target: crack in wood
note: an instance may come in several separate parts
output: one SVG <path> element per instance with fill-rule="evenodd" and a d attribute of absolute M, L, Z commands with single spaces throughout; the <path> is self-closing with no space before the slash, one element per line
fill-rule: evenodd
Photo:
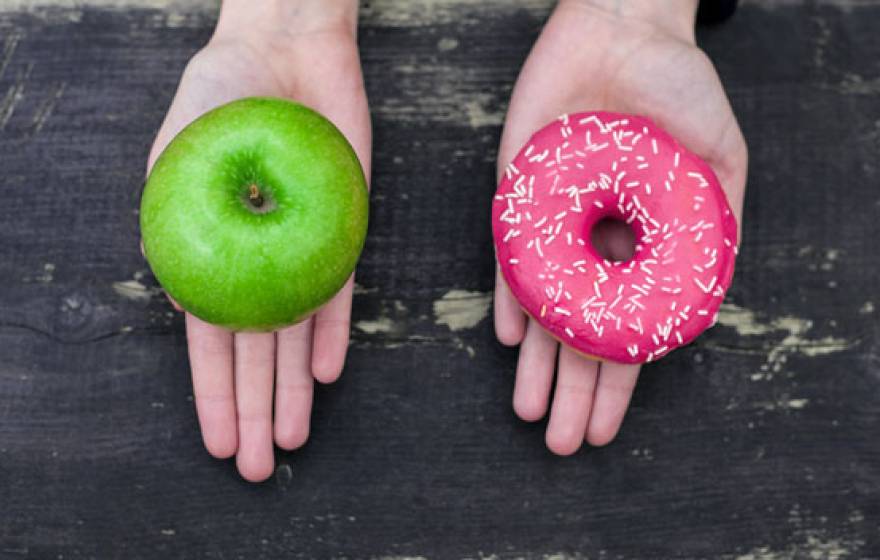
<path fill-rule="evenodd" d="M 24 72 L 19 74 L 15 82 L 8 90 L 2 101 L 0 101 L 0 131 L 4 130 L 12 116 L 18 104 L 24 96 L 24 91 L 25 85 L 31 74 L 34 64 L 29 62 Z"/>
<path fill-rule="evenodd" d="M 63 95 L 67 85 L 66 82 L 60 82 L 40 105 L 36 111 L 32 123 L 32 133 L 36 134 L 40 132 L 51 115 L 56 105 Z"/>

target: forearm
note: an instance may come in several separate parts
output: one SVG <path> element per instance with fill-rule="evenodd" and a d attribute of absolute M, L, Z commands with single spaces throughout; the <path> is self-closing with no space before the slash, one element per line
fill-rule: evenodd
<path fill-rule="evenodd" d="M 559 7 L 566 9 L 570 8 L 577 9 L 587 8 L 601 15 L 610 23 L 637 22 L 641 24 L 650 25 L 688 41 L 693 42 L 695 21 L 699 0 L 560 0 Z"/>
<path fill-rule="evenodd" d="M 354 34 L 357 26 L 358 0 L 257 0 L 223 0 L 221 9 L 214 36 L 237 36 L 242 35 L 265 36 L 278 36 L 329 31 L 342 31 Z"/>

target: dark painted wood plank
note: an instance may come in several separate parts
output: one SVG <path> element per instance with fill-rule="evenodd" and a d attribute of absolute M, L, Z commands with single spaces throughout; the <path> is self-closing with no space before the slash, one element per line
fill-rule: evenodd
<path fill-rule="evenodd" d="M 721 324 L 691 346 L 646 369 L 618 442 L 561 460 L 543 449 L 542 427 L 516 421 L 509 406 L 516 352 L 496 344 L 486 312 L 493 268 L 488 218 L 500 124 L 512 82 L 547 12 L 548 1 L 500 2 L 375 2 L 365 5 L 361 41 L 375 128 L 375 167 L 370 236 L 360 270 L 351 352 L 343 380 L 318 392 L 311 443 L 297 453 L 279 453 L 276 477 L 259 487 L 240 482 L 231 462 L 213 462 L 202 449 L 192 406 L 182 321 L 171 313 L 137 250 L 137 209 L 145 155 L 187 58 L 207 39 L 213 22 L 211 9 L 20 9 L 0 14 L 0 407 L 0 557 L 65 558 L 228 558 L 425 556 L 429 558 L 640 557 L 868 558 L 880 556 L 880 444 L 876 441 L 880 376 L 878 193 L 880 42 L 875 32 L 880 6 L 875 2 L 745 4 L 727 25 L 701 31 L 700 41 L 717 63 L 752 150 L 742 256 Z"/>

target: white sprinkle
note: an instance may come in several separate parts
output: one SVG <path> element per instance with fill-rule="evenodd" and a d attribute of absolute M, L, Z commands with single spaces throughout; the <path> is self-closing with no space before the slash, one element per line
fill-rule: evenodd
<path fill-rule="evenodd" d="M 675 331 L 676 338 L 679 344 L 683 344 L 683 339 L 680 333 L 680 331 Z"/>
<path fill-rule="evenodd" d="M 593 121 L 602 133 L 605 134 L 609 131 L 608 130 L 603 122 L 594 115 L 590 116 L 580 120 L 579 124 L 583 125 Z"/>
<path fill-rule="evenodd" d="M 635 284 L 631 284 L 631 287 L 635 290 L 646 296 L 650 295 L 649 294 L 645 289 L 640 286 Z"/>
<path fill-rule="evenodd" d="M 510 258 L 509 260 L 509 264 L 511 265 L 515 265 L 519 263 L 520 261 L 519 259 L 515 258 Z"/>
<path fill-rule="evenodd" d="M 573 338 L 575 337 L 574 333 L 570 327 L 566 327 L 565 330 L 566 334 L 570 337 Z"/>
<path fill-rule="evenodd" d="M 658 149 L 656 139 L 652 138 L 651 142 L 652 146 L 652 150 L 654 155 L 657 155 L 658 153 Z"/>
<path fill-rule="evenodd" d="M 674 156 L 674 166 L 676 169 L 679 165 L 680 159 L 680 153 L 678 152 L 676 152 Z"/>

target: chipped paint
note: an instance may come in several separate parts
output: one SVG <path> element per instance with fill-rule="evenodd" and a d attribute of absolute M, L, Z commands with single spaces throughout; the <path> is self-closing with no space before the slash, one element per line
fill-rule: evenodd
<path fill-rule="evenodd" d="M 847 74 L 844 79 L 837 85 L 836 89 L 841 93 L 847 95 L 875 95 L 880 94 L 880 77 L 866 78 L 856 74 Z"/>
<path fill-rule="evenodd" d="M 26 283 L 35 282 L 45 284 L 51 284 L 54 280 L 55 265 L 52 263 L 44 263 L 41 273 L 33 276 L 26 276 L 22 278 L 22 282 Z"/>
<path fill-rule="evenodd" d="M 768 324 L 758 322 L 753 311 L 732 304 L 724 303 L 720 309 L 718 319 L 718 324 L 733 328 L 742 336 L 752 336 L 765 334 L 775 329 Z"/>
<path fill-rule="evenodd" d="M 381 317 L 371 320 L 362 320 L 353 324 L 355 328 L 365 333 L 370 334 L 389 333 L 394 331 L 395 326 L 393 321 L 388 317 Z"/>
<path fill-rule="evenodd" d="M 361 18 L 372 25 L 379 26 L 408 27 L 422 27 L 432 25 L 446 25 L 450 24 L 469 25 L 479 24 L 487 14 L 512 11 L 525 12 L 537 19 L 546 17 L 555 4 L 555 0 L 518 0 L 514 2 L 507 0 L 446 0 L 442 1 L 432 0 L 374 0 L 368 3 L 362 3 Z"/>
<path fill-rule="evenodd" d="M 805 408 L 810 403 L 809 399 L 803 398 L 793 399 L 785 397 L 774 401 L 760 401 L 754 403 L 754 407 L 768 411 L 787 410 L 800 410 Z"/>
<path fill-rule="evenodd" d="M 378 292 L 378 287 L 365 287 L 355 281 L 353 289 L 353 294 L 358 295 L 369 294 Z"/>
<path fill-rule="evenodd" d="M 112 285 L 113 290 L 120 296 L 133 301 L 145 302 L 151 299 L 155 290 L 147 287 L 137 280 L 128 280 L 126 281 L 114 282 Z"/>
<path fill-rule="evenodd" d="M 505 114 L 502 110 L 487 110 L 488 101 L 486 101 L 487 95 L 481 94 L 475 99 L 465 102 L 463 106 L 470 127 L 474 129 L 490 126 L 497 126 L 503 123 Z"/>
<path fill-rule="evenodd" d="M 801 399 L 790 399 L 787 403 L 787 407 L 795 409 L 801 409 L 805 407 L 809 403 L 808 399 L 803 398 Z"/>
<path fill-rule="evenodd" d="M 484 292 L 460 290 L 451 290 L 434 302 L 433 307 L 435 318 L 435 324 L 447 326 L 453 332 L 475 327 L 481 321 L 487 317 L 492 297 L 492 292 Z"/>
<path fill-rule="evenodd" d="M 373 105 L 374 112 L 389 121 L 403 123 L 442 123 L 459 125 L 465 121 L 472 129 L 499 126 L 504 122 L 506 100 L 492 93 L 478 93 L 461 91 L 456 84 L 462 81 L 471 81 L 467 75 L 468 71 L 453 66 L 437 65 L 425 66 L 407 63 L 392 66 L 392 73 L 402 75 L 401 80 L 424 84 L 428 82 L 436 83 L 435 87 L 411 86 L 418 92 L 409 103 L 403 104 L 399 98 L 389 97 L 378 99 Z"/>
<path fill-rule="evenodd" d="M 861 558 L 860 552 L 865 542 L 861 540 L 852 540 L 841 538 L 831 538 L 823 536 L 817 531 L 806 531 L 802 542 L 793 543 L 785 549 L 780 550 L 765 546 L 758 547 L 745 554 L 734 556 L 735 560 L 789 560 L 793 558 L 808 558 L 826 560 L 842 560 L 848 558 Z"/>
<path fill-rule="evenodd" d="M 771 343 L 767 348 L 766 362 L 761 370 L 780 371 L 789 355 L 796 354 L 812 357 L 839 352 L 847 349 L 855 344 L 854 342 L 830 336 L 818 338 L 808 337 L 807 334 L 813 326 L 812 320 L 790 316 L 783 316 L 767 321 L 760 321 L 754 311 L 725 302 L 721 307 L 718 318 L 718 324 L 732 328 L 741 336 L 756 336 L 779 332 L 787 333 L 782 339 Z"/>
<path fill-rule="evenodd" d="M 445 52 L 450 51 L 455 49 L 458 47 L 459 43 L 457 39 L 449 37 L 444 37 L 439 40 L 437 44 L 438 51 Z"/>

